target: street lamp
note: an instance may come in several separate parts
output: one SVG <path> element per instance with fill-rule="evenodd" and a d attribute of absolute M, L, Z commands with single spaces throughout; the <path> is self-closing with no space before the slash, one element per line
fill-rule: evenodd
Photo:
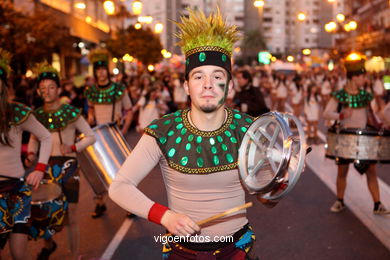
<path fill-rule="evenodd" d="M 303 55 L 310 55 L 311 54 L 311 50 L 307 48 L 305 49 L 303 49 L 302 52 Z"/>
<path fill-rule="evenodd" d="M 300 21 L 304 21 L 306 18 L 306 14 L 303 12 L 299 12 L 297 15 L 297 19 Z"/>
<path fill-rule="evenodd" d="M 151 16 L 139 16 L 137 19 L 139 23 L 151 24 L 153 21 L 153 17 Z"/>
<path fill-rule="evenodd" d="M 135 29 L 138 30 L 142 28 L 142 27 L 141 23 L 136 23 L 134 26 Z"/>
<path fill-rule="evenodd" d="M 256 8 L 258 8 L 263 7 L 265 3 L 264 0 L 255 0 L 254 3 L 253 3 Z"/>
<path fill-rule="evenodd" d="M 342 22 L 346 21 L 345 20 L 345 15 L 341 13 L 337 14 L 336 17 L 337 21 Z"/>
<path fill-rule="evenodd" d="M 139 15 L 141 14 L 143 5 L 142 2 L 137 0 L 136 2 L 135 0 L 132 4 L 132 10 L 134 15 Z"/>
<path fill-rule="evenodd" d="M 161 23 L 156 23 L 154 28 L 154 32 L 158 34 L 160 34 L 163 30 L 163 24 Z"/>
<path fill-rule="evenodd" d="M 337 25 L 336 22 L 332 21 L 330 22 L 326 24 L 325 24 L 324 28 L 326 32 L 330 33 L 335 31 L 337 29 Z"/>
<path fill-rule="evenodd" d="M 106 0 L 105 2 L 104 0 L 103 6 L 106 13 L 106 14 L 111 15 L 115 14 L 115 5 L 113 1 L 111 0 Z"/>
<path fill-rule="evenodd" d="M 288 56 L 287 59 L 288 62 L 293 62 L 294 61 L 294 57 L 292 56 Z"/>
<path fill-rule="evenodd" d="M 351 30 L 356 30 L 357 28 L 357 22 L 352 20 L 353 21 L 351 21 L 348 23 Z"/>
<path fill-rule="evenodd" d="M 79 1 L 75 3 L 74 6 L 75 8 L 83 10 L 86 9 L 86 4 L 83 2 Z"/>

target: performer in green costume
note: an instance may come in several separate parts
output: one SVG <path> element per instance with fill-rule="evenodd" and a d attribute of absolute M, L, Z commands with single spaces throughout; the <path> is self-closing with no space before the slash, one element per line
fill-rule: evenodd
<path fill-rule="evenodd" d="M 144 134 L 118 173 L 109 190 L 110 197 L 123 208 L 155 223 L 162 225 L 174 236 L 188 237 L 178 242 L 169 242 L 163 246 L 163 259 L 253 259 L 252 250 L 255 236 L 246 216 L 246 211 L 242 210 L 226 218 L 217 220 L 200 227 L 195 223 L 197 222 L 245 203 L 245 191 L 240 182 L 238 170 L 238 150 L 245 133 L 254 119 L 249 115 L 225 107 L 225 100 L 233 85 L 231 78 L 231 56 L 233 44 L 237 39 L 236 28 L 225 23 L 219 11 L 207 17 L 201 12 L 189 10 L 189 18 L 183 17 L 181 23 L 177 23 L 180 30 L 178 36 L 181 40 L 180 44 L 186 57 L 186 80 L 184 84 L 186 93 L 191 97 L 191 108 L 167 115 L 151 123 L 145 130 Z M 167 192 L 169 208 L 147 198 L 137 187 L 138 183 L 159 163 Z M 212 238 L 232 235 L 232 240 L 228 242 L 217 241 Z"/>

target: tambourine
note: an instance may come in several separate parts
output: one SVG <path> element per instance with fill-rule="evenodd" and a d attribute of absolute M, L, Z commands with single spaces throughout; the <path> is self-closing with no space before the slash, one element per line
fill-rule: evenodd
<path fill-rule="evenodd" d="M 287 113 L 269 112 L 257 118 L 248 129 L 242 141 L 239 151 L 239 171 L 242 182 L 250 194 L 261 194 L 262 198 L 270 200 L 277 200 L 288 194 L 295 185 L 304 169 L 306 154 L 308 150 L 305 139 L 305 134 L 299 119 L 292 115 Z"/>

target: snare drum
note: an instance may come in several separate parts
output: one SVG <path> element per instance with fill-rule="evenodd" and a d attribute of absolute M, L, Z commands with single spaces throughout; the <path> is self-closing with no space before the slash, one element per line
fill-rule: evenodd
<path fill-rule="evenodd" d="M 31 213 L 29 234 L 31 238 L 35 239 L 42 238 L 48 239 L 56 232 L 60 231 L 62 229 L 63 223 L 65 216 L 67 210 L 68 204 L 60 186 L 56 183 L 51 182 L 45 179 L 44 182 L 40 184 L 39 189 L 32 191 Z"/>

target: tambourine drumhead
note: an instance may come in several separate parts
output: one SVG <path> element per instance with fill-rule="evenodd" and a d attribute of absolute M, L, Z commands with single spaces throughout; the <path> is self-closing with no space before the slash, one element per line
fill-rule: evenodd
<path fill-rule="evenodd" d="M 303 170 L 306 151 L 304 132 L 301 124 L 297 118 L 289 114 L 283 114 L 276 112 L 270 112 L 259 117 L 249 128 L 246 133 L 241 144 L 239 152 L 239 170 L 242 181 L 250 193 L 261 193 L 265 199 L 277 199 L 282 197 L 290 191 L 295 184 Z M 297 133 L 291 131 L 290 127 L 294 127 Z"/>
<path fill-rule="evenodd" d="M 44 183 L 40 184 L 37 190 L 33 190 L 32 193 L 32 200 L 31 204 L 34 205 L 39 205 L 53 200 L 57 198 L 61 195 L 62 191 L 60 186 L 58 184 L 54 183 Z"/>

